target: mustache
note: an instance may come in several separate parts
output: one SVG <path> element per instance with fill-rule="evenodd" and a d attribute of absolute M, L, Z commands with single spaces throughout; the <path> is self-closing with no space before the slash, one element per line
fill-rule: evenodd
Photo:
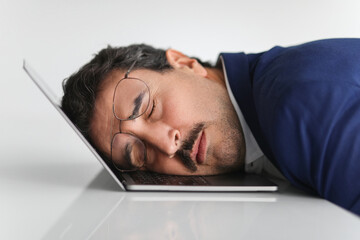
<path fill-rule="evenodd" d="M 202 123 L 197 123 L 190 132 L 188 137 L 182 143 L 182 145 L 179 150 L 176 151 L 175 155 L 178 156 L 185 166 L 187 168 L 192 172 L 195 172 L 197 169 L 197 167 L 193 160 L 191 159 L 190 154 L 191 150 L 192 150 L 196 140 L 197 139 L 199 134 L 203 129 L 205 125 L 205 123 L 200 122 Z"/>

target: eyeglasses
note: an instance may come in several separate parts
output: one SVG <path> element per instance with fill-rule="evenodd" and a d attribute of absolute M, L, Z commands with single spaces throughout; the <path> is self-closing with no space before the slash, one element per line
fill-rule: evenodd
<path fill-rule="evenodd" d="M 114 165 L 119 171 L 124 172 L 135 171 L 145 166 L 146 158 L 146 147 L 142 140 L 131 134 L 121 132 L 121 122 L 133 120 L 143 115 L 147 110 L 150 104 L 150 90 L 147 84 L 142 79 L 134 78 L 128 76 L 136 63 L 136 60 L 130 67 L 123 78 L 116 84 L 113 97 L 113 114 L 119 121 L 119 132 L 114 135 L 111 141 L 111 160 Z"/>

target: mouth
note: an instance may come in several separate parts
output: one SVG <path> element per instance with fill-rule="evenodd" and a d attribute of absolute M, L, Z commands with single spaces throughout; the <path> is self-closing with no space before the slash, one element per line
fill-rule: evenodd
<path fill-rule="evenodd" d="M 206 139 L 205 133 L 206 132 L 202 131 L 197 138 L 191 153 L 190 156 L 192 160 L 198 164 L 202 164 L 205 162 L 206 154 L 206 146 L 207 148 L 206 142 L 207 144 Z"/>

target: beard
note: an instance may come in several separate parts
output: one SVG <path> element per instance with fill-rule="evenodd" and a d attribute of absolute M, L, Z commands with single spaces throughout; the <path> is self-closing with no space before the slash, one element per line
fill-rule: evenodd
<path fill-rule="evenodd" d="M 243 136 L 243 132 L 237 116 L 235 116 L 235 119 L 228 119 L 230 118 L 223 119 L 223 123 L 221 128 L 223 133 L 223 140 L 221 145 L 214 153 L 215 158 L 218 159 L 215 166 L 216 170 L 220 172 L 229 172 L 238 170 L 243 168 L 245 160 L 245 144 Z"/>
<path fill-rule="evenodd" d="M 220 116 L 216 122 L 201 122 L 195 124 L 185 140 L 183 141 L 180 149 L 176 153 L 180 160 L 190 172 L 195 173 L 198 169 L 198 167 L 191 158 L 190 154 L 193 148 L 195 142 L 202 130 L 206 128 L 211 127 L 217 131 L 217 134 L 221 136 L 221 141 L 214 146 L 209 147 L 208 152 L 212 152 L 212 156 L 215 160 L 212 165 L 209 174 L 219 174 L 239 170 L 243 168 L 245 160 L 245 143 L 242 128 L 235 110 L 232 105 L 229 99 L 225 99 L 217 98 L 222 100 L 221 102 L 222 109 L 217 113 L 213 113 Z"/>
<path fill-rule="evenodd" d="M 214 124 L 218 130 L 222 137 L 222 141 L 218 146 L 214 146 L 213 153 L 214 158 L 216 159 L 216 163 L 214 165 L 214 171 L 221 173 L 236 171 L 244 168 L 246 147 L 242 128 L 240 122 L 239 118 L 232 104 L 227 92 L 226 93 L 218 97 L 218 104 L 223 107 L 219 110 L 220 117 L 220 121 Z"/>

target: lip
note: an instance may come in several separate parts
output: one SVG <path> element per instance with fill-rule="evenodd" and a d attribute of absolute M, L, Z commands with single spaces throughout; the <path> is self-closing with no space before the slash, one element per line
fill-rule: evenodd
<path fill-rule="evenodd" d="M 205 133 L 206 132 L 202 131 L 196 141 L 194 145 L 193 149 L 191 153 L 191 158 L 195 163 L 195 160 L 198 164 L 202 164 L 205 162 L 206 152 L 206 138 Z"/>

